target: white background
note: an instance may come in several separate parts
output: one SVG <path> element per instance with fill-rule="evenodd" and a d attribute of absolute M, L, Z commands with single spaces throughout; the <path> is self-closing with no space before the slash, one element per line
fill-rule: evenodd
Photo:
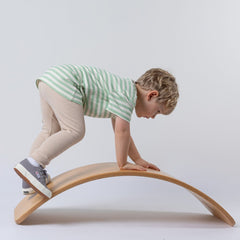
<path fill-rule="evenodd" d="M 180 98 L 176 109 L 170 116 L 159 116 L 152 120 L 136 118 L 135 112 L 131 122 L 131 133 L 143 158 L 158 165 L 161 169 L 201 190 L 213 198 L 233 216 L 237 223 L 240 219 L 240 183 L 239 168 L 240 118 L 239 103 L 240 73 L 239 69 L 240 57 L 240 2 L 236 0 L 115 0 L 43 0 L 39 1 L 21 0 L 0 0 L 0 23 L 1 35 L 0 44 L 1 88 L 1 133 L 0 138 L 1 184 L 1 235 L 8 239 L 49 239 L 55 237 L 59 239 L 185 239 L 240 239 L 239 224 L 232 228 L 213 217 L 193 196 L 183 189 L 168 183 L 152 179 L 132 177 L 120 177 L 104 179 L 79 186 L 64 193 L 43 206 L 26 221 L 25 225 L 19 226 L 14 223 L 13 209 L 22 198 L 20 178 L 13 171 L 13 166 L 27 156 L 32 142 L 42 127 L 38 92 L 34 80 L 52 65 L 67 63 L 91 65 L 102 68 L 124 77 L 129 77 L 135 80 L 151 67 L 159 67 L 167 70 L 175 76 L 179 86 Z M 114 138 L 110 119 L 86 118 L 86 135 L 83 140 L 52 161 L 48 168 L 49 172 L 54 176 L 70 169 L 89 164 L 115 161 Z"/>

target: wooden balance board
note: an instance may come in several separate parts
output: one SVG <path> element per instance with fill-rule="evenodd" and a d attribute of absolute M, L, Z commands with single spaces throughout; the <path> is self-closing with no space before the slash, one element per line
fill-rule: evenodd
<path fill-rule="evenodd" d="M 52 191 L 52 198 L 65 191 L 83 183 L 99 179 L 104 178 L 119 176 L 139 176 L 159 179 L 176 184 L 188 190 L 215 216 L 231 226 L 235 226 L 235 221 L 228 212 L 215 201 L 211 198 L 199 190 L 177 179 L 162 171 L 158 171 L 149 169 L 147 171 L 125 170 L 120 170 L 116 163 L 112 162 L 107 162 L 105 163 L 100 163 L 84 166 L 68 171 L 57 176 L 53 178 L 51 182 L 48 184 L 48 188 Z M 16 207 L 14 211 L 15 221 L 17 224 L 21 224 L 26 218 L 38 208 L 50 199 L 39 194 L 36 193 L 32 195 L 28 195 L 22 199 Z"/>

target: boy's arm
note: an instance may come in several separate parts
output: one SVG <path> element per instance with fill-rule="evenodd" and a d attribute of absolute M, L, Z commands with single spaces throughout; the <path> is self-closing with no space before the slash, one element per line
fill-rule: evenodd
<path fill-rule="evenodd" d="M 128 152 L 128 156 L 135 162 L 135 160 L 136 160 L 140 158 L 141 158 L 141 157 L 138 151 L 132 138 L 130 134 L 130 140 Z M 112 126 L 115 133 L 115 119 L 112 118 Z"/>
<path fill-rule="evenodd" d="M 160 169 L 155 165 L 142 159 L 130 134 L 130 127 L 129 123 L 121 119 L 122 118 L 115 117 L 118 118 L 117 123 L 118 121 L 120 127 L 122 123 L 123 124 L 126 124 L 128 131 L 128 137 L 124 140 L 124 138 L 120 139 L 117 133 L 117 137 L 116 134 L 116 121 L 114 118 L 110 119 L 112 120 L 112 126 L 115 133 L 115 144 L 117 157 L 117 161 L 120 168 L 121 169 L 129 169 L 142 170 L 146 170 L 146 168 L 149 168 L 160 171 Z M 121 144 L 119 146 L 119 142 L 123 141 L 127 141 L 126 145 L 127 143 L 126 149 L 122 150 L 125 153 L 123 158 L 120 148 Z M 128 156 L 136 163 L 134 164 L 128 163 L 127 160 L 127 156 Z"/>
<path fill-rule="evenodd" d="M 132 160 L 132 161 L 136 163 L 137 160 L 141 158 L 141 157 L 137 149 L 133 140 L 131 136 L 130 137 L 130 144 L 129 148 L 128 155 Z"/>
<path fill-rule="evenodd" d="M 130 140 L 131 139 L 130 132 L 130 124 L 126 121 L 120 118 L 121 117 L 116 117 L 116 119 L 112 119 L 112 122 L 115 135 L 115 145 L 117 162 L 120 169 L 127 169 L 142 170 L 146 170 L 145 168 L 139 165 L 133 164 L 127 162 L 128 152 L 129 154 Z"/>

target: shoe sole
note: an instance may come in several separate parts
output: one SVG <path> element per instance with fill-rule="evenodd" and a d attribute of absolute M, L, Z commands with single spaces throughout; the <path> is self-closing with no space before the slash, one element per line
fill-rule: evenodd
<path fill-rule="evenodd" d="M 24 195 L 30 195 L 35 193 L 35 190 L 32 188 L 24 188 L 26 189 L 22 188 L 22 191 Z"/>
<path fill-rule="evenodd" d="M 17 164 L 15 168 L 14 169 L 17 174 L 25 181 L 37 192 L 41 195 L 50 199 L 52 196 L 52 192 L 37 180 L 36 179 L 31 173 L 24 168 L 21 164 Z"/>
<path fill-rule="evenodd" d="M 22 193 L 25 195 L 30 195 L 35 193 L 35 190 L 33 188 L 29 187 L 30 188 L 22 188 Z M 51 179 L 50 175 L 47 174 L 47 176 L 46 185 L 50 183 L 51 181 Z"/>

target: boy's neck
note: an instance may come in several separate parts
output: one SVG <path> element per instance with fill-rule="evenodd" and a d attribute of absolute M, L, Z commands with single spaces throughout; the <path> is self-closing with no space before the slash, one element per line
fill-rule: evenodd
<path fill-rule="evenodd" d="M 140 84 L 135 83 L 135 84 L 137 91 L 137 98 L 140 99 L 144 97 L 146 95 L 147 91 L 143 89 L 138 85 Z"/>

